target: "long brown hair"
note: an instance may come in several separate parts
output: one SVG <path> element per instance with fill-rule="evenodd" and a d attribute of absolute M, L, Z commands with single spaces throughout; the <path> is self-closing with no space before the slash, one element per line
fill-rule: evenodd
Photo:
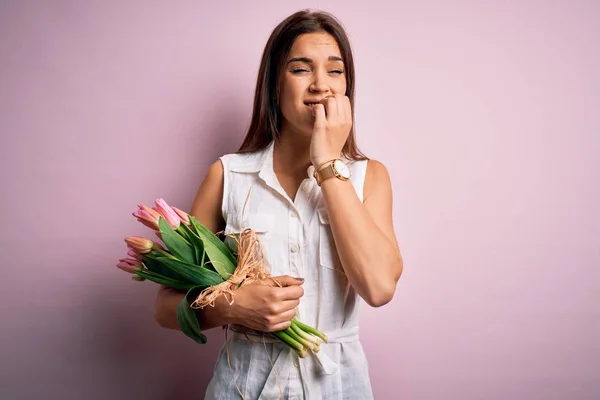
<path fill-rule="evenodd" d="M 251 122 L 245 138 L 237 153 L 244 153 L 258 151 L 263 149 L 269 145 L 271 141 L 279 139 L 282 119 L 279 103 L 279 78 L 293 44 L 297 37 L 302 34 L 317 32 L 326 32 L 333 36 L 337 42 L 340 49 L 345 66 L 346 82 L 346 94 L 349 98 L 352 108 L 352 116 L 353 124 L 347 140 L 342 150 L 343 155 L 353 160 L 360 160 L 368 158 L 357 149 L 354 126 L 354 99 L 355 73 L 353 57 L 349 40 L 341 24 L 331 14 L 324 12 L 303 10 L 295 13 L 283 20 L 272 32 L 264 48 L 256 85 Z"/>

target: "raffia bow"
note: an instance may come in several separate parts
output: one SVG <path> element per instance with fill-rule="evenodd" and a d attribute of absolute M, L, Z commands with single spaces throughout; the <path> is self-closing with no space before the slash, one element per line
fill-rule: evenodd
<path fill-rule="evenodd" d="M 237 246 L 238 260 L 236 269 L 232 275 L 225 281 L 221 283 L 205 289 L 200 293 L 191 305 L 192 308 L 203 308 L 209 305 L 214 306 L 215 302 L 220 296 L 224 296 L 230 305 L 234 303 L 235 291 L 244 285 L 256 282 L 260 282 L 267 285 L 271 282 L 278 286 L 282 285 L 266 271 L 266 262 L 262 246 L 254 230 L 250 228 L 247 228 L 240 233 L 228 235 L 236 240 Z"/>

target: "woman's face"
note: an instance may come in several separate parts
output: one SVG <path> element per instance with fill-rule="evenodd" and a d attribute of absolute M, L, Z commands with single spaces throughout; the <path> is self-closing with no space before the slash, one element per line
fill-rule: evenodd
<path fill-rule="evenodd" d="M 283 135 L 288 131 L 308 136 L 312 134 L 314 119 L 312 115 L 311 105 L 331 95 L 346 93 L 346 79 L 344 65 L 339 47 L 334 37 L 327 33 L 319 32 L 300 35 L 293 44 L 289 56 L 281 74 L 280 105 L 283 117 L 282 130 Z"/>

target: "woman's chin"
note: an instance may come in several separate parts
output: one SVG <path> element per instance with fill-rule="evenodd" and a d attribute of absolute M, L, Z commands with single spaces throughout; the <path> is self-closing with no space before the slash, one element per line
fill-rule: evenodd
<path fill-rule="evenodd" d="M 294 123 L 284 123 L 281 130 L 282 134 L 290 133 L 292 136 L 299 137 L 303 137 L 309 140 L 312 136 L 314 121 L 301 120 L 303 121 L 298 121 Z"/>

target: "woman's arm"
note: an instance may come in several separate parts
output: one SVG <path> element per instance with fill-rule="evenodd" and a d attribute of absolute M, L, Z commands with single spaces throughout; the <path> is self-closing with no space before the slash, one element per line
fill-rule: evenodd
<path fill-rule="evenodd" d="M 159 325 L 165 328 L 180 330 L 177 318 L 177 308 L 185 294 L 179 291 L 161 285 L 156 298 L 155 307 L 155 318 Z M 232 318 L 228 314 L 227 303 L 223 304 L 224 300 L 222 297 L 216 300 L 215 307 L 207 307 L 201 310 L 196 310 L 201 330 L 206 330 L 232 323 Z"/>
<path fill-rule="evenodd" d="M 393 228 L 392 209 L 392 192 L 390 179 L 386 168 L 380 162 L 369 160 L 363 192 L 363 202 L 358 198 L 351 182 L 332 178 L 325 180 L 322 184 L 322 189 L 338 254 L 349 282 L 359 295 L 370 305 L 376 307 L 386 304 L 393 298 L 397 282 L 402 272 L 403 264 Z M 342 94 L 335 94 L 327 97 L 313 108 L 314 116 L 314 125 L 311 139 L 310 158 L 314 167 L 318 168 L 326 161 L 338 157 L 348 137 L 353 123 L 350 98 Z"/>
<path fill-rule="evenodd" d="M 256 283 L 243 286 L 236 291 L 234 304 L 230 305 L 224 298 L 219 298 L 215 303 L 215 307 L 208 307 L 196 310 L 202 331 L 227 324 L 238 324 L 253 329 L 269 332 L 285 329 L 290 326 L 290 321 L 295 315 L 295 310 L 303 293 L 302 281 L 288 276 L 276 277 L 283 287 L 273 287 Z M 190 214 L 214 233 L 223 230 L 225 224 L 222 217 L 221 208 L 223 193 L 223 166 L 219 160 L 210 167 L 206 176 L 199 188 L 193 203 Z M 177 320 L 177 306 L 185 295 L 181 292 L 161 286 L 157 295 L 154 308 L 156 320 L 161 327 L 180 330 Z"/>
<path fill-rule="evenodd" d="M 388 303 L 392 299 L 403 268 L 403 263 L 394 231 L 392 215 L 392 191 L 388 171 L 382 163 L 369 159 L 364 188 L 364 199 L 361 203 L 350 181 L 344 181 L 334 178 L 325 180 L 321 185 L 328 212 L 333 235 L 342 265 L 350 283 L 360 296 L 371 306 L 378 307 Z"/>

